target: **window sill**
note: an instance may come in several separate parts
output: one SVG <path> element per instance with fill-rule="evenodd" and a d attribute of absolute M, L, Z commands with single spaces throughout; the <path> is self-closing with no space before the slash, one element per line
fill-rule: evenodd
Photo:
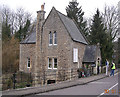
<path fill-rule="evenodd" d="M 55 70 L 57 70 L 57 68 L 52 68 Z"/>
<path fill-rule="evenodd" d="M 49 44 L 49 46 L 52 46 L 52 44 Z"/>
<path fill-rule="evenodd" d="M 55 46 L 58 44 L 53 44 Z"/>
<path fill-rule="evenodd" d="M 48 68 L 50 70 L 53 68 Z"/>

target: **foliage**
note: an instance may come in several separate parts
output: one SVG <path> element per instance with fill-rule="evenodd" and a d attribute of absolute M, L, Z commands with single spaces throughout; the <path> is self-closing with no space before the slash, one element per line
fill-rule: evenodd
<path fill-rule="evenodd" d="M 9 39 L 10 37 L 11 31 L 10 30 L 10 26 L 7 22 L 3 22 L 2 25 L 2 39 L 3 41 Z"/>
<path fill-rule="evenodd" d="M 102 60 L 103 65 L 105 62 L 106 57 L 107 59 L 111 59 L 112 55 L 113 52 L 111 48 L 112 48 L 112 43 L 111 38 L 106 32 L 106 28 L 102 20 L 103 20 L 102 16 L 100 14 L 99 10 L 97 9 L 96 13 L 93 17 L 91 28 L 89 37 L 90 39 L 90 43 L 95 45 L 99 43 L 100 45 L 101 54 Z"/>
<path fill-rule="evenodd" d="M 33 79 L 31 74 L 29 73 L 20 72 L 16 72 L 15 75 L 16 75 L 15 80 L 16 80 L 15 87 L 16 88 L 23 88 L 27 86 L 27 85 L 32 86 L 33 82 L 32 79 Z M 3 75 L 2 80 L 3 85 L 2 86 L 3 91 L 4 90 L 8 89 L 12 89 L 13 87 L 14 82 L 13 81 L 13 73 L 9 74 L 7 74 Z"/>
<path fill-rule="evenodd" d="M 3 73 L 14 72 L 18 70 L 19 60 L 19 44 L 18 40 L 14 38 L 14 36 L 10 39 L 2 42 L 2 71 Z"/>
<path fill-rule="evenodd" d="M 88 34 L 87 29 L 88 31 L 87 25 L 87 21 L 84 21 L 83 17 L 84 13 L 82 10 L 82 9 L 81 5 L 80 7 L 78 7 L 79 3 L 76 2 L 78 1 L 72 1 L 71 3 L 70 1 L 68 7 L 66 7 L 67 16 L 72 19 L 74 19 L 74 20 L 77 24 L 81 32 L 83 32 L 85 35 L 86 37 Z"/>
<path fill-rule="evenodd" d="M 20 41 L 26 38 L 27 34 L 28 34 L 28 30 L 30 26 L 30 20 L 27 20 L 27 21 L 24 27 L 23 26 L 23 29 L 21 25 L 19 29 L 16 33 L 15 36 L 18 40 L 19 38 L 19 42 Z"/>
<path fill-rule="evenodd" d="M 33 27 L 35 26 L 31 26 L 31 14 L 27 12 L 22 8 L 17 9 L 17 11 L 16 13 L 13 9 L 13 11 L 8 7 L 7 6 L 3 6 L 2 8 L 1 6 L 2 18 L 2 72 L 5 73 L 17 71 L 19 67 L 19 45 L 20 41 L 26 37 L 28 33 L 29 31 L 30 33 L 31 27 Z M 31 28 L 33 29 L 35 28 Z"/>

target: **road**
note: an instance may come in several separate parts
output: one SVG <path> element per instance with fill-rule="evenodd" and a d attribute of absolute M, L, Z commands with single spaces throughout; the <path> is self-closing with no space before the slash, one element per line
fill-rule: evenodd
<path fill-rule="evenodd" d="M 58 90 L 54 91 L 52 91 L 44 93 L 36 94 L 39 95 L 99 95 L 99 97 L 103 95 L 118 95 L 120 91 L 120 90 L 118 91 L 118 73 L 116 74 L 115 75 L 115 76 L 108 77 L 100 80 L 88 83 L 88 84 L 76 86 L 68 88 Z M 119 73 L 119 78 L 120 78 L 120 74 Z"/>
<path fill-rule="evenodd" d="M 51 97 L 54 95 L 54 96 L 57 95 L 56 97 L 62 97 L 60 96 L 64 97 L 64 96 L 61 95 L 66 95 L 66 96 L 69 95 L 68 97 L 74 97 L 70 95 L 75 95 L 73 96 L 78 97 L 104 97 L 106 95 L 110 95 L 110 97 L 120 97 L 120 96 L 116 96 L 119 94 L 120 94 L 120 89 L 118 89 L 119 85 L 118 84 L 118 79 L 119 78 L 120 78 L 120 73 L 119 74 L 117 72 L 115 75 L 115 76 L 108 77 L 103 79 L 92 82 L 89 83 L 84 85 L 80 85 L 72 87 L 62 89 L 48 92 L 44 93 L 37 94 L 35 95 L 31 95 L 27 97 L 33 97 L 37 95 L 45 97 L 48 95 L 50 96 L 51 94 Z M 80 95 L 84 95 L 85 96 L 80 96 Z M 118 77 L 118 75 L 119 75 L 119 77 Z M 90 96 L 91 95 L 93 96 Z"/>

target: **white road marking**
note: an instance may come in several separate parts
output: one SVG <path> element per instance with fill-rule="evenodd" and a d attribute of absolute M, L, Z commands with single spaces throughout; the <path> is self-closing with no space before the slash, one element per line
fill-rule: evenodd
<path fill-rule="evenodd" d="M 115 85 L 108 89 L 109 91 L 113 88 L 119 84 L 117 82 Z M 102 93 L 98 96 L 99 97 L 105 94 L 105 92 Z"/>
<path fill-rule="evenodd" d="M 112 86 L 112 87 L 108 89 L 109 91 L 113 88 L 119 84 L 117 82 L 116 84 Z M 105 92 L 102 93 L 98 96 L 96 97 L 99 97 L 105 94 Z M 120 72 L 117 73 L 113 75 L 116 75 Z"/>

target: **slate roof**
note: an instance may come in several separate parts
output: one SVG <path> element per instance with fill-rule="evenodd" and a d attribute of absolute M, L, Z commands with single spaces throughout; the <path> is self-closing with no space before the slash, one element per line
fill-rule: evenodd
<path fill-rule="evenodd" d="M 90 45 L 86 46 L 86 47 L 83 59 L 83 63 L 87 63 L 91 62 L 91 63 L 95 62 L 96 58 L 96 56 L 97 46 L 93 45 Z"/>
<path fill-rule="evenodd" d="M 31 44 L 36 43 L 36 30 L 35 29 L 30 33 L 31 34 L 27 36 L 24 40 L 19 43 L 21 44 Z"/>
<path fill-rule="evenodd" d="M 84 35 L 80 32 L 77 26 L 73 20 L 64 15 L 58 11 L 57 11 L 59 16 L 60 16 L 61 19 L 64 24 L 70 35 L 73 40 L 81 43 L 88 44 L 86 40 L 85 39 Z"/>
<path fill-rule="evenodd" d="M 52 10 L 55 9 L 63 23 L 71 37 L 74 41 L 79 42 L 84 44 L 88 44 L 84 36 L 79 30 L 74 21 L 61 13 L 58 11 L 53 7 Z M 21 42 L 21 44 L 27 44 L 32 43 L 36 43 L 36 31 L 33 31 L 26 39 Z"/>

